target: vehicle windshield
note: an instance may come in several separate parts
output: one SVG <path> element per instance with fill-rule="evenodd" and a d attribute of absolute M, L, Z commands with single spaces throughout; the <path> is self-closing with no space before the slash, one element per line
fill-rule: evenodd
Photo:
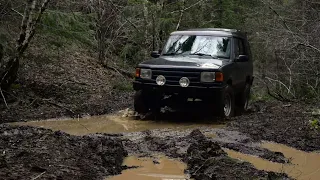
<path fill-rule="evenodd" d="M 206 56 L 210 56 L 214 58 L 221 58 L 230 59 L 230 54 L 231 42 L 230 44 L 231 39 L 228 37 L 205 36 L 191 35 L 174 35 L 169 37 L 168 41 L 163 51 L 163 55 L 191 55 Z"/>

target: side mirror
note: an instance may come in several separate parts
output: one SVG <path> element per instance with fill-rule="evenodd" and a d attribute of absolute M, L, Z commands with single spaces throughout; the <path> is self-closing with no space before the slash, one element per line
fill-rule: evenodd
<path fill-rule="evenodd" d="M 247 62 L 249 59 L 247 55 L 239 55 L 236 60 L 238 62 Z"/>
<path fill-rule="evenodd" d="M 160 57 L 160 51 L 155 51 L 151 52 L 151 57 L 156 58 Z"/>

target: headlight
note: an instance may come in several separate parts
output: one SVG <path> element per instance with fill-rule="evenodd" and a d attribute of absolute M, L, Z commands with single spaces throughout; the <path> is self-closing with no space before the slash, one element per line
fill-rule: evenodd
<path fill-rule="evenodd" d="M 184 77 L 180 79 L 179 83 L 181 87 L 188 87 L 190 83 L 190 80 L 188 78 Z"/>
<path fill-rule="evenodd" d="M 160 86 L 161 86 L 165 85 L 166 81 L 166 78 L 164 76 L 160 75 L 156 78 L 156 83 Z"/>
<path fill-rule="evenodd" d="M 141 69 L 140 72 L 140 77 L 144 79 L 151 79 L 152 77 L 152 73 L 151 69 Z"/>
<path fill-rule="evenodd" d="M 215 82 L 215 76 L 216 78 L 215 72 L 202 72 L 201 75 L 201 82 Z"/>

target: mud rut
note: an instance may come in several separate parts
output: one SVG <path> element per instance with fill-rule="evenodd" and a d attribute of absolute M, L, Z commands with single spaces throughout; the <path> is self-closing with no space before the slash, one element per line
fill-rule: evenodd
<path fill-rule="evenodd" d="M 187 164 L 186 174 L 197 180 L 216 179 L 291 179 L 285 174 L 257 170 L 254 166 L 249 163 L 230 158 L 224 150 L 226 148 L 260 157 L 267 160 L 284 164 L 291 162 L 282 153 L 270 151 L 259 146 L 260 140 L 268 140 L 283 143 L 307 151 L 320 150 L 320 136 L 318 131 L 310 129 L 308 122 L 309 118 L 314 117 L 307 110 L 311 108 L 302 105 L 272 104 L 258 104 L 254 106 L 253 113 L 239 117 L 228 123 L 227 127 L 218 129 L 206 128 L 175 131 L 168 129 L 160 129 L 129 133 L 113 134 L 95 134 L 84 136 L 74 136 L 62 132 L 26 126 L 20 126 L 0 125 L 0 179 L 103 179 L 108 176 L 120 174 L 123 170 L 134 167 L 122 166 L 123 159 L 129 155 L 141 157 L 148 157 L 158 154 L 163 154 L 171 158 L 178 158 Z M 209 138 L 203 134 L 216 134 Z"/>

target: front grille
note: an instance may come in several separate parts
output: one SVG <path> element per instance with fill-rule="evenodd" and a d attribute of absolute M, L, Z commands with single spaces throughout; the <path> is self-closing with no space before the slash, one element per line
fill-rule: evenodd
<path fill-rule="evenodd" d="M 192 71 L 175 69 L 176 70 L 152 70 L 152 79 L 155 80 L 159 75 L 163 75 L 166 79 L 166 84 L 171 85 L 179 85 L 179 80 L 183 77 L 187 77 L 190 81 L 190 86 L 200 85 L 200 77 L 201 73 Z"/>

